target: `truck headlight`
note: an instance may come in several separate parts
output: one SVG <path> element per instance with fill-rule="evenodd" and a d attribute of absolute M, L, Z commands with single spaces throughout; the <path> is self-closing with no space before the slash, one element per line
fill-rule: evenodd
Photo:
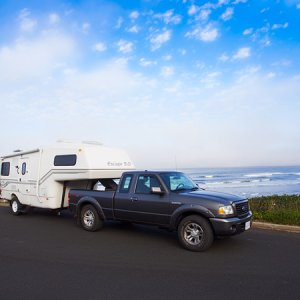
<path fill-rule="evenodd" d="M 234 214 L 233 207 L 230 205 L 226 206 L 219 207 L 218 212 L 221 215 L 230 215 Z"/>

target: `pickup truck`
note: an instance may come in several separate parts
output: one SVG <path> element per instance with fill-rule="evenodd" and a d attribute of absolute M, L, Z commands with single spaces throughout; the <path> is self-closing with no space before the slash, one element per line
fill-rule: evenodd
<path fill-rule="evenodd" d="M 70 189 L 69 194 L 69 207 L 80 225 L 87 231 L 95 231 L 101 229 L 105 220 L 115 220 L 133 223 L 140 223 L 154 225 L 171 230 L 177 230 L 180 244 L 185 248 L 192 251 L 204 251 L 211 246 L 216 236 L 235 235 L 249 229 L 251 225 L 252 214 L 249 208 L 248 200 L 234 195 L 204 190 L 198 187 L 188 176 L 181 172 L 157 171 L 134 171 L 123 173 L 118 185 L 111 179 L 100 180 L 105 187 L 105 191 Z"/>

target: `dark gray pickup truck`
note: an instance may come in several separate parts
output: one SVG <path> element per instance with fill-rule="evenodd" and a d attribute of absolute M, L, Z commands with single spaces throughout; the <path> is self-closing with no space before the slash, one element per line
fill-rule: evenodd
<path fill-rule="evenodd" d="M 151 224 L 171 230 L 177 230 L 180 244 L 186 249 L 194 251 L 204 251 L 212 245 L 214 237 L 237 234 L 249 229 L 251 225 L 252 214 L 249 208 L 248 200 L 234 195 L 203 190 L 182 172 L 136 171 L 123 173 L 118 186 L 113 179 L 104 179 L 99 181 L 105 186 L 105 191 L 71 189 L 69 193 L 69 202 L 71 211 L 85 230 L 95 231 L 101 228 L 105 220 L 116 220 L 135 223 Z"/>

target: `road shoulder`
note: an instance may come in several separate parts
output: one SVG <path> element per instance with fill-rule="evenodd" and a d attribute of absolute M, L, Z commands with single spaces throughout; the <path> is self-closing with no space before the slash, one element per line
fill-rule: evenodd
<path fill-rule="evenodd" d="M 252 225 L 253 228 L 270 230 L 281 231 L 297 233 L 300 233 L 300 226 L 286 225 L 263 222 L 254 221 Z"/>

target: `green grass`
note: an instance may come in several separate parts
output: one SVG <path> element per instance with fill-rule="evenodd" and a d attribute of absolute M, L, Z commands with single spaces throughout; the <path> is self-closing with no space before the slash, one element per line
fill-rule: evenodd
<path fill-rule="evenodd" d="M 258 197 L 250 199 L 250 205 L 253 215 L 254 221 L 262 221 L 274 223 L 278 224 L 295 225 L 300 226 L 300 195 L 287 195 L 279 196 L 275 195 L 273 196 L 268 196 Z"/>

